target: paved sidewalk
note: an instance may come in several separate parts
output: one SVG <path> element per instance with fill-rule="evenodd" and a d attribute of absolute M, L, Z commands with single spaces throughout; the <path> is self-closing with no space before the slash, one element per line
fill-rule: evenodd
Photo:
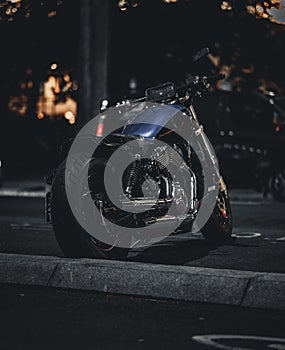
<path fill-rule="evenodd" d="M 265 198 L 262 193 L 251 189 L 231 189 L 233 190 L 229 190 L 229 193 L 231 202 L 247 202 L 247 204 L 264 203 L 269 203 L 273 201 L 275 201 L 274 200 L 270 194 Z"/>
<path fill-rule="evenodd" d="M 2 187 L 0 187 L 0 197 L 21 197 L 44 198 L 47 191 L 49 187 L 45 182 L 44 176 L 33 179 L 11 180 L 4 181 Z"/>

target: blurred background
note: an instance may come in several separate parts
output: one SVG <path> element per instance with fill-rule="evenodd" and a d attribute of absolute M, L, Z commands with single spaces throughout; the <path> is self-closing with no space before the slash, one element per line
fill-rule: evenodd
<path fill-rule="evenodd" d="M 41 178 L 59 163 L 59 153 L 62 143 L 76 134 L 82 126 L 99 113 L 101 102 L 105 99 L 112 105 L 125 98 L 143 97 L 146 87 L 169 81 L 180 84 L 187 74 L 214 74 L 224 71 L 226 79 L 218 83 L 204 98 L 194 101 L 195 106 L 220 159 L 225 176 L 232 187 L 253 187 L 260 191 L 270 191 L 270 186 L 284 184 L 284 160 L 281 155 L 285 148 L 284 134 L 285 124 L 285 78 L 284 73 L 285 51 L 285 12 L 281 0 L 262 1 L 248 0 L 223 1 L 219 0 L 142 0 L 138 1 L 114 0 L 82 0 L 78 1 L 56 0 L 0 0 L 0 22 L 1 44 L 0 67 L 0 145 L 1 179 L 2 185 L 10 179 Z M 197 63 L 192 64 L 192 54 L 204 47 L 210 47 L 211 54 Z M 242 166 L 246 166 L 247 172 L 242 176 L 237 176 Z"/>

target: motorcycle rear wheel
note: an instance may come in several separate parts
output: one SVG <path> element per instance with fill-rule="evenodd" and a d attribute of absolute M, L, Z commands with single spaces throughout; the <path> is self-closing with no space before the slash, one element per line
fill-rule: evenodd
<path fill-rule="evenodd" d="M 83 228 L 77 221 L 70 208 L 66 193 L 65 180 L 65 175 L 66 161 L 63 161 L 58 168 L 51 187 L 51 216 L 54 233 L 59 246 L 65 257 L 74 258 L 94 258 L 115 260 L 126 260 L 129 250 L 130 249 L 109 246 L 101 242 L 97 241 L 90 235 Z M 69 170 L 71 174 L 70 179 L 73 176 L 78 177 L 82 176 L 82 171 L 78 171 L 82 168 L 75 165 Z"/>

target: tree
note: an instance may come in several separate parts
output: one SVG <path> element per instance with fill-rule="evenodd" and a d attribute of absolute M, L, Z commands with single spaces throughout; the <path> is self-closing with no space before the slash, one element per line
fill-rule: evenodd
<path fill-rule="evenodd" d="M 234 12 L 240 15 L 246 15 L 248 14 L 256 16 L 258 18 L 264 18 L 275 22 L 275 19 L 270 10 L 278 10 L 283 9 L 282 0 L 216 0 L 216 3 L 220 6 L 221 10 L 230 11 Z M 190 3 L 196 1 L 194 0 L 135 0 L 118 0 L 118 6 L 123 12 L 130 8 L 137 7 L 141 5 L 160 2 L 172 5 L 176 3 Z M 285 18 L 283 23 L 285 25 Z"/>
<path fill-rule="evenodd" d="M 79 126 L 83 125 L 99 113 L 100 109 L 101 101 L 107 97 L 107 86 L 109 38 L 110 4 L 110 0 L 81 0 L 80 17 L 80 38 L 81 36 L 79 51 L 79 95 L 78 116 Z"/>

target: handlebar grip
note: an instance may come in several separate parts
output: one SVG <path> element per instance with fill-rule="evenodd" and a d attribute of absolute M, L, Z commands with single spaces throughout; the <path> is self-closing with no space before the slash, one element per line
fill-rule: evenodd
<path fill-rule="evenodd" d="M 222 73 L 219 73 L 219 74 L 207 77 L 207 81 L 209 82 L 213 82 L 225 79 L 226 77 L 226 75 Z"/>
<path fill-rule="evenodd" d="M 210 53 L 210 49 L 207 47 L 206 47 L 201 50 L 197 52 L 193 55 L 192 56 L 192 61 L 195 62 L 206 56 Z"/>

